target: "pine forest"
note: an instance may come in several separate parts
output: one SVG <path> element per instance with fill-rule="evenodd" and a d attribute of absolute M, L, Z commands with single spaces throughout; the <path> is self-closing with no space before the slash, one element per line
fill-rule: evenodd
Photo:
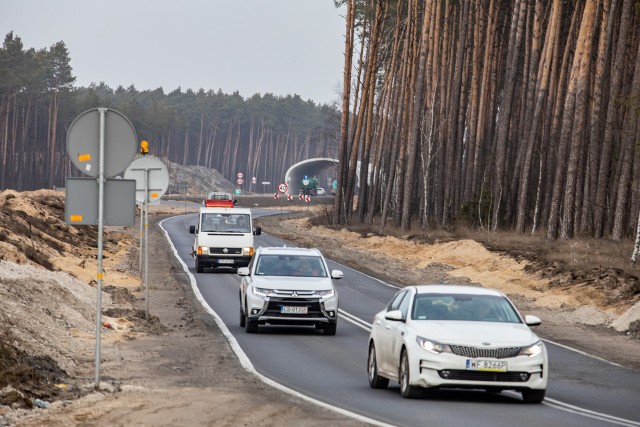
<path fill-rule="evenodd" d="M 17 35 L 8 33 L 0 52 L 0 188 L 29 189 L 59 185 L 74 172 L 65 154 L 66 131 L 77 114 L 97 106 L 114 108 L 132 120 L 140 138 L 150 141 L 152 154 L 183 165 L 199 165 L 217 169 L 231 181 L 237 171 L 279 182 L 290 165 L 310 157 L 338 158 L 338 187 L 331 216 L 334 224 L 357 223 L 429 228 L 463 224 L 483 229 L 542 234 L 549 239 L 570 239 L 578 235 L 617 240 L 636 235 L 640 206 L 640 6 L 639 0 L 334 0 L 345 12 L 344 65 L 339 105 L 318 105 L 294 95 L 257 94 L 249 98 L 209 90 L 137 91 L 134 85 L 112 89 L 104 84 L 75 88 L 69 55 L 63 41 L 41 50 L 26 49 Z"/>

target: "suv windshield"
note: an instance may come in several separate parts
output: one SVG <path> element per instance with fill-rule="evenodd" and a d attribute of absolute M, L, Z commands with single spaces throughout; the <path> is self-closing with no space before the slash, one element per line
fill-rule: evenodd
<path fill-rule="evenodd" d="M 267 276 L 288 276 L 311 277 L 328 277 L 321 258 L 316 256 L 302 256 L 280 255 L 260 255 L 256 264 L 256 274 Z"/>

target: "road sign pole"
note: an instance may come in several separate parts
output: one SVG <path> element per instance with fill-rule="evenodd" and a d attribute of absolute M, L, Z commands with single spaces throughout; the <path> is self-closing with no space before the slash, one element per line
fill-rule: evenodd
<path fill-rule="evenodd" d="M 140 209 L 140 222 L 139 243 L 139 274 L 140 278 L 143 278 L 143 270 L 142 272 L 143 264 L 143 227 L 144 213 L 142 207 Z"/>
<path fill-rule="evenodd" d="M 67 153 L 71 161 L 80 171 L 96 180 L 83 181 L 82 179 L 67 178 L 66 183 L 67 187 L 72 183 L 76 191 L 83 192 L 83 197 L 90 200 L 88 206 L 81 206 L 77 199 L 78 195 L 67 188 L 65 221 L 74 225 L 89 224 L 98 226 L 97 247 L 97 278 L 96 335 L 95 386 L 98 390 L 100 385 L 102 288 L 103 284 L 103 244 L 105 224 L 112 225 L 135 225 L 135 183 L 130 180 L 110 180 L 123 171 L 136 155 L 137 137 L 131 122 L 119 112 L 106 108 L 93 108 L 82 113 L 71 123 L 67 135 Z"/>
<path fill-rule="evenodd" d="M 99 390 L 100 374 L 100 361 L 101 339 L 101 316 L 102 294 L 102 284 L 103 236 L 104 220 L 103 216 L 104 212 L 104 154 L 105 132 L 105 108 L 99 108 L 99 161 L 98 184 L 98 243 L 97 266 L 97 296 L 96 319 L 96 349 L 95 372 L 95 382 L 94 387 Z"/>
<path fill-rule="evenodd" d="M 148 204 L 149 172 L 148 168 L 145 172 L 145 196 L 144 205 L 145 227 L 145 276 L 144 280 L 145 286 L 145 318 L 148 322 L 149 318 L 149 292 L 148 269 L 148 208 Z"/>

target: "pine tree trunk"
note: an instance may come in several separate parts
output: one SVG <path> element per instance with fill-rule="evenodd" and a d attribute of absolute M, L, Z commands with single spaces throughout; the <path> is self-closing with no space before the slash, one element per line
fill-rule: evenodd
<path fill-rule="evenodd" d="M 600 154 L 600 161 L 597 186 L 595 190 L 596 194 L 594 221 L 594 234 L 596 238 L 602 238 L 605 232 L 605 223 L 610 204 L 609 195 L 612 189 L 611 159 L 613 147 L 618 141 L 621 127 L 619 121 L 621 116 L 619 98 L 622 93 L 622 87 L 626 46 L 625 42 L 629 37 L 634 0 L 623 0 L 621 20 L 616 51 L 613 57 L 613 68 L 607 71 L 611 74 L 611 82 L 606 117 L 604 137 Z M 612 14 L 611 19 L 615 19 Z"/>
<path fill-rule="evenodd" d="M 341 171 L 338 175 L 338 180 L 334 203 L 334 212 L 333 221 L 334 225 L 343 224 L 345 215 L 344 204 L 344 197 L 345 181 L 347 176 L 346 172 L 348 167 L 347 162 L 349 127 L 349 113 L 352 63 L 355 14 L 355 0 L 347 0 L 346 28 L 345 33 L 345 63 L 343 73 L 343 89 L 341 119 L 341 127 L 339 157 L 340 164 L 338 169 Z"/>
<path fill-rule="evenodd" d="M 503 99 L 501 104 L 497 130 L 496 151 L 494 193 L 492 229 L 496 230 L 498 226 L 502 196 L 505 184 L 505 164 L 510 122 L 512 111 L 514 92 L 516 81 L 518 56 L 521 43 L 524 23 L 524 19 L 526 15 L 526 6 L 523 0 L 516 0 L 513 8 L 511 32 L 509 41 L 507 67 L 503 92 Z"/>
<path fill-rule="evenodd" d="M 564 208 L 561 229 L 561 238 L 566 239 L 572 238 L 574 234 L 574 221 L 576 197 L 576 182 L 580 157 L 583 152 L 583 144 L 586 127 L 586 117 L 588 109 L 587 100 L 589 81 L 589 73 L 591 66 L 591 56 L 597 4 L 597 0 L 586 0 L 578 40 L 570 82 L 568 97 L 574 96 L 573 112 L 565 106 L 566 121 L 563 125 L 563 133 L 567 131 L 567 143 L 570 147 L 566 180 L 564 187 Z M 571 89 L 576 90 L 573 94 Z"/>

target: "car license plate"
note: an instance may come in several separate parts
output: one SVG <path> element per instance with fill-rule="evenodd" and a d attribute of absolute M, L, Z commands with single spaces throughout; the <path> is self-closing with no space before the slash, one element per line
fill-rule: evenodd
<path fill-rule="evenodd" d="M 234 264 L 234 260 L 232 259 L 219 259 L 218 262 L 220 264 Z"/>
<path fill-rule="evenodd" d="M 483 371 L 498 372 L 507 372 L 507 361 L 502 361 L 475 359 L 467 359 L 466 364 L 466 369 L 469 370 Z"/>
<path fill-rule="evenodd" d="M 309 309 L 305 306 L 281 306 L 281 313 L 284 314 L 307 314 Z"/>

